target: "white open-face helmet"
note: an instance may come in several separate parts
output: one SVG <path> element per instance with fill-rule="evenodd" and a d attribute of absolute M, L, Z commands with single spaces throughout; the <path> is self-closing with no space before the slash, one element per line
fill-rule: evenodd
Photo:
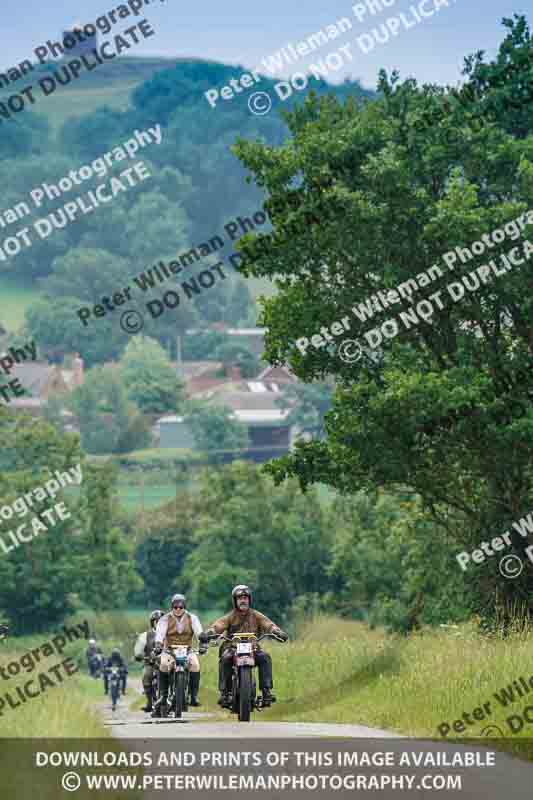
<path fill-rule="evenodd" d="M 252 593 L 250 589 L 247 585 L 241 584 L 234 587 L 232 591 L 232 600 L 234 608 L 237 608 L 237 596 L 241 594 L 246 594 L 249 598 L 249 602 L 250 608 L 252 605 Z"/>

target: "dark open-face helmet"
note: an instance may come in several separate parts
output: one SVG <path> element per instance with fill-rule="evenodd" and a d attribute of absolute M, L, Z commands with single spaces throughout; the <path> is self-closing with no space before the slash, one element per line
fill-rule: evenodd
<path fill-rule="evenodd" d="M 155 626 L 159 620 L 163 615 L 162 611 L 158 609 L 153 611 L 150 616 L 150 623 L 152 627 L 156 627 Z"/>

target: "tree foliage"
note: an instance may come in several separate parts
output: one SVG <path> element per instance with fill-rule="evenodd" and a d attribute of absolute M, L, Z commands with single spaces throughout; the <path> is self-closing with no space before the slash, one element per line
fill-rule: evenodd
<path fill-rule="evenodd" d="M 208 454 L 210 463 L 221 464 L 237 452 L 247 449 L 249 445 L 249 439 L 247 429 L 243 424 L 234 418 L 231 410 L 224 407 L 210 406 L 198 400 L 188 402 L 186 420 L 191 430 L 198 448 Z"/>
<path fill-rule="evenodd" d="M 518 138 L 490 118 L 484 126 L 471 123 L 477 111 L 437 87 L 380 73 L 381 98 L 360 108 L 349 102 L 312 98 L 287 118 L 293 139 L 275 151 L 259 143 L 241 142 L 236 151 L 269 196 L 266 203 L 275 229 L 268 236 L 249 234 L 242 240 L 243 273 L 277 278 L 278 295 L 264 301 L 261 323 L 268 327 L 266 355 L 273 364 L 287 361 L 304 382 L 331 374 L 339 384 L 334 406 L 326 421 L 327 441 L 301 445 L 269 470 L 279 479 L 296 474 L 304 486 L 320 480 L 345 491 L 410 486 L 447 530 L 453 528 L 460 541 L 471 549 L 492 530 L 495 536 L 531 507 L 533 427 L 532 323 L 530 223 L 525 227 L 520 255 L 524 264 L 454 304 L 443 290 L 444 307 L 428 321 L 402 329 L 396 338 L 384 339 L 376 359 L 366 354 L 355 365 L 344 362 L 333 345 L 301 355 L 294 343 L 347 314 L 352 322 L 350 337 L 361 337 L 369 326 L 361 325 L 350 309 L 380 289 L 385 293 L 442 261 L 442 254 L 470 244 L 533 209 L 533 138 Z M 529 605 L 531 575 L 527 569 L 520 580 L 509 582 L 500 577 L 478 585 L 480 609 L 491 609 L 498 595 L 509 608 L 518 597 Z M 443 273 L 427 289 L 417 288 L 416 303 L 491 259 L 498 259 L 518 243 L 507 239 L 482 257 Z M 515 49 L 516 81 L 529 79 L 532 41 L 523 34 L 506 38 L 499 53 Z M 405 296 L 394 309 L 375 312 L 370 325 L 376 327 L 414 302 Z M 489 85 L 484 91 L 489 99 L 496 90 Z"/>
<path fill-rule="evenodd" d="M 139 409 L 146 413 L 164 413 L 178 410 L 183 401 L 183 387 L 176 375 L 165 352 L 159 343 L 147 337 L 138 337 L 130 340 L 121 360 L 120 365 L 121 378 L 127 390 L 129 399 L 136 404 Z"/>
<path fill-rule="evenodd" d="M 194 533 L 195 548 L 186 561 L 184 573 L 193 602 L 204 607 L 219 607 L 225 598 L 229 606 L 231 587 L 238 583 L 247 583 L 253 587 L 256 607 L 279 621 L 283 619 L 296 597 L 307 592 L 322 592 L 326 587 L 326 572 L 330 534 L 317 498 L 312 493 L 304 497 L 294 482 L 273 493 L 271 480 L 262 475 L 256 466 L 239 462 L 221 469 L 205 471 L 199 487 L 202 504 L 202 513 Z"/>

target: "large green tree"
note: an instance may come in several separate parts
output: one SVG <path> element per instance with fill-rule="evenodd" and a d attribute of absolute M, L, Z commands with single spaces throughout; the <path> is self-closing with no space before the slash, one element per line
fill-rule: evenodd
<path fill-rule="evenodd" d="M 20 525 L 27 524 L 21 535 L 27 537 L 34 529 L 30 521 L 43 512 L 54 508 L 55 503 L 64 502 L 71 516 L 64 520 L 59 520 L 57 514 L 52 514 L 55 524 L 42 517 L 46 530 L 37 527 L 38 535 L 5 553 L 0 557 L 0 608 L 16 632 L 31 632 L 45 629 L 58 623 L 74 609 L 72 594 L 77 589 L 80 573 L 75 551 L 76 534 L 80 524 L 78 502 L 60 492 L 54 499 L 35 500 L 26 515 L 19 517 L 18 512 L 9 520 L 3 517 L 0 524 L 0 535 L 8 548 L 14 544 L 7 532 L 15 532 Z M 65 471 L 81 463 L 84 470 L 77 436 L 60 434 L 47 422 L 13 414 L 0 407 L 0 435 L 2 439 L 0 462 L 0 506 L 10 506 L 24 494 L 44 485 L 54 477 L 54 470 Z"/>
<path fill-rule="evenodd" d="M 331 584 L 330 590 L 322 599 L 323 606 L 347 615 L 405 632 L 417 627 L 462 620 L 468 615 L 470 586 L 456 563 L 452 565 L 455 553 L 453 540 L 441 536 L 437 525 L 423 512 L 417 499 L 406 492 L 398 498 L 379 492 L 336 497 L 328 513 L 335 533 L 328 573 Z"/>
<path fill-rule="evenodd" d="M 236 456 L 249 447 L 249 438 L 247 429 L 243 424 L 234 418 L 230 408 L 218 406 L 211 406 L 197 400 L 187 403 L 186 421 L 192 432 L 196 444 L 199 449 L 207 454 L 210 463 L 222 463 Z"/>
<path fill-rule="evenodd" d="M 241 268 L 244 274 L 277 278 L 278 295 L 265 301 L 261 323 L 268 327 L 266 354 L 272 363 L 289 362 L 295 373 L 306 382 L 331 374 L 337 381 L 336 403 L 326 419 L 327 441 L 302 445 L 271 469 L 278 480 L 296 474 L 304 486 L 319 480 L 343 490 L 412 487 L 459 545 L 472 550 L 490 532 L 496 536 L 531 507 L 533 484 L 531 449 L 533 442 L 533 371 L 528 369 L 533 352 L 532 244 L 533 225 L 527 223 L 520 242 L 508 236 L 485 253 L 448 270 L 442 254 L 469 246 L 533 208 L 533 138 L 519 138 L 491 119 L 481 126 L 472 124 L 473 111 L 442 88 L 380 75 L 381 98 L 358 109 L 355 103 L 311 98 L 287 118 L 293 138 L 277 150 L 249 142 L 241 142 L 236 151 L 268 195 L 267 205 L 275 230 L 266 236 L 248 235 L 241 245 L 246 258 Z M 294 343 L 345 316 L 351 321 L 350 338 L 361 338 L 364 353 L 356 364 L 344 362 L 334 343 L 302 354 Z M 484 284 L 457 303 L 452 302 L 445 287 L 491 259 L 497 260 L 516 246 L 523 265 Z M 519 580 L 507 581 L 495 574 L 477 583 L 480 609 L 491 609 L 500 601 L 509 609 L 519 598 L 530 608 L 533 573 L 527 568 Z M 413 299 L 405 294 L 393 308 L 373 309 L 366 327 L 351 310 L 380 289 L 385 293 L 436 265 L 441 265 L 441 278 L 417 285 Z M 398 335 L 390 339 L 391 319 L 441 290 L 443 308 L 436 305 L 430 319 L 398 326 Z M 514 61 L 526 82 L 533 48 L 529 39 L 506 37 L 500 51 L 517 48 Z M 364 335 L 371 328 L 382 329 L 380 349 L 370 351 Z"/>
<path fill-rule="evenodd" d="M 124 353 L 120 363 L 120 370 L 121 378 L 127 390 L 129 399 L 136 404 L 141 411 L 148 413 L 163 413 L 177 410 L 183 400 L 183 385 L 179 380 L 165 352 L 159 343 L 147 337 L 136 337 L 130 341 Z"/>
<path fill-rule="evenodd" d="M 140 424 L 143 419 L 134 404 L 128 401 L 126 389 L 119 376 L 114 373 L 112 369 L 98 367 L 85 374 L 83 384 L 75 389 L 68 399 L 69 408 L 78 416 L 82 446 L 88 452 L 93 454 L 112 453 L 123 453 L 133 449 L 147 447 L 151 438 L 147 425 Z"/>
<path fill-rule="evenodd" d="M 132 543 L 127 541 L 114 521 L 114 500 L 116 489 L 116 470 L 110 463 L 100 467 L 86 467 L 86 484 L 82 509 L 83 528 L 76 542 L 76 549 L 80 571 L 79 584 L 79 596 L 88 607 L 96 609 L 117 608 L 124 607 L 130 594 L 141 590 L 143 584 L 134 567 Z"/>
<path fill-rule="evenodd" d="M 184 582 L 182 574 L 186 558 L 194 548 L 193 535 L 201 510 L 201 500 L 198 495 L 181 490 L 175 501 L 151 513 L 148 521 L 143 517 L 144 523 L 135 550 L 135 562 L 137 571 L 144 578 L 145 604 L 166 608 L 173 592 L 185 592 L 189 588 Z M 200 606 L 206 607 L 202 600 Z"/>
<path fill-rule="evenodd" d="M 240 462 L 215 470 L 206 470 L 199 482 L 200 514 L 194 535 L 195 548 L 186 561 L 184 572 L 193 601 L 205 607 L 218 607 L 224 597 L 229 604 L 231 587 L 237 583 L 249 583 L 254 589 L 256 607 L 279 621 L 284 618 L 297 597 L 309 593 L 323 593 L 328 586 L 326 574 L 331 543 L 331 530 L 314 492 L 304 496 L 294 480 L 274 493 L 271 480 L 262 474 L 256 465 Z"/>

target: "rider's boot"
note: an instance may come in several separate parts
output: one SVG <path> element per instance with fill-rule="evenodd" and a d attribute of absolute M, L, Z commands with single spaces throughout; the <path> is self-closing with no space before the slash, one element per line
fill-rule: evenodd
<path fill-rule="evenodd" d="M 169 673 L 160 672 L 159 677 L 159 681 L 160 697 L 155 704 L 152 714 L 153 717 L 167 717 L 169 709 L 168 706 L 168 696 L 170 677 Z"/>
<path fill-rule="evenodd" d="M 227 661 L 222 658 L 219 661 L 219 687 L 220 695 L 217 703 L 223 707 L 231 708 L 232 702 L 232 691 L 231 687 L 232 683 L 232 666 L 231 661 Z"/>
<path fill-rule="evenodd" d="M 262 693 L 262 703 L 263 707 L 268 707 L 272 705 L 272 703 L 276 702 L 276 697 L 272 693 L 271 688 L 263 688 Z"/>
<path fill-rule="evenodd" d="M 200 672 L 190 672 L 189 675 L 190 697 L 189 705 L 195 707 L 200 706 L 200 702 L 198 700 L 198 693 L 200 681 Z"/>
<path fill-rule="evenodd" d="M 149 688 L 145 688 L 144 690 L 145 696 L 146 694 L 147 702 L 145 706 L 144 706 L 142 710 L 147 713 L 152 712 L 153 708 L 152 701 L 152 689 L 150 686 Z"/>

